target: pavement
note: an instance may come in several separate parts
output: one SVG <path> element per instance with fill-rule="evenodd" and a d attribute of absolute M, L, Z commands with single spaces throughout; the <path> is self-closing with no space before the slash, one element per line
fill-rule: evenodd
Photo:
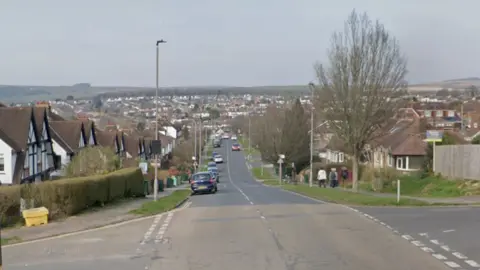
<path fill-rule="evenodd" d="M 248 171 L 243 153 L 230 151 L 231 142 L 225 141 L 220 151 L 226 162 L 219 166 L 221 174 L 219 190 L 216 194 L 195 195 L 180 209 L 170 213 L 82 233 L 24 244 L 8 246 L 3 249 L 4 269 L 35 269 L 39 270 L 56 269 L 113 269 L 126 270 L 137 269 L 202 270 L 247 269 L 258 270 L 310 270 L 325 269 L 362 270 L 449 269 L 447 262 L 423 251 L 388 228 L 357 210 L 339 205 L 324 203 L 273 187 L 268 187 L 256 182 Z"/>
<path fill-rule="evenodd" d="M 2 238 L 8 239 L 17 238 L 21 239 L 23 241 L 28 241 L 60 235 L 81 231 L 92 229 L 119 223 L 138 218 L 140 217 L 134 214 L 128 213 L 132 210 L 137 209 L 145 202 L 152 200 L 153 195 L 150 195 L 145 198 L 128 199 L 103 207 L 94 208 L 78 215 L 69 217 L 63 220 L 55 221 L 45 225 L 34 227 L 22 227 L 10 228 L 2 230 Z M 164 192 L 158 193 L 159 198 L 169 195 L 175 190 L 181 188 L 185 188 L 185 186 L 178 186 L 180 187 L 165 189 Z"/>

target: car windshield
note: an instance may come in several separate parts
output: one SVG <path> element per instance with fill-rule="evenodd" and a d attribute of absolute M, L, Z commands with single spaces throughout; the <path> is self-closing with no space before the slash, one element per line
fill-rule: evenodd
<path fill-rule="evenodd" d="M 240 145 L 236 143 L 232 145 L 235 147 L 238 147 Z"/>
<path fill-rule="evenodd" d="M 202 181 L 209 180 L 211 176 L 211 174 L 209 173 L 203 173 L 199 174 L 196 174 L 193 176 L 193 180 L 196 181 Z"/>
<path fill-rule="evenodd" d="M 216 167 L 216 164 L 212 162 L 209 162 L 208 165 L 208 167 Z"/>
<path fill-rule="evenodd" d="M 222 156 L 220 155 L 216 155 L 215 158 L 222 158 Z"/>

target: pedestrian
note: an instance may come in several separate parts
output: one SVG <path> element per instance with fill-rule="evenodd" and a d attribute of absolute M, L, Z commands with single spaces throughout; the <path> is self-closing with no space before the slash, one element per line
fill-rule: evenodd
<path fill-rule="evenodd" d="M 319 183 L 319 187 L 320 187 L 324 186 L 322 187 L 326 188 L 326 183 L 327 177 L 326 172 L 323 167 L 321 168 L 320 169 L 317 174 L 317 179 Z"/>
<path fill-rule="evenodd" d="M 347 168 L 346 167 L 342 167 L 342 173 L 341 171 L 342 177 L 342 185 L 345 189 L 345 181 L 348 180 L 349 172 Z"/>
<path fill-rule="evenodd" d="M 329 175 L 330 185 L 331 188 L 335 188 L 338 184 L 338 176 L 336 170 L 336 168 L 331 168 L 331 171 Z"/>

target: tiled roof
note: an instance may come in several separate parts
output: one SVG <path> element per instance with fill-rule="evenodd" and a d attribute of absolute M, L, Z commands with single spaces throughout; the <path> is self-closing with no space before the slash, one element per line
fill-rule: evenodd
<path fill-rule="evenodd" d="M 26 149 L 28 138 L 30 123 L 32 119 L 32 108 L 28 107 L 0 107 L 0 129 L 2 129 L 3 133 L 10 138 L 10 141 L 15 145 L 10 145 L 14 150 L 18 152 Z"/>
<path fill-rule="evenodd" d="M 79 144 L 81 136 L 83 129 L 83 122 L 76 120 L 72 120 L 68 121 L 50 121 L 51 135 L 54 140 L 59 143 L 62 148 L 69 152 L 77 152 L 79 149 Z"/>

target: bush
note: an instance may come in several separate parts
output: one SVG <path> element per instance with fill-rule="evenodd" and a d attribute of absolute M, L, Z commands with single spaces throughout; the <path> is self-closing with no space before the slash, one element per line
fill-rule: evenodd
<path fill-rule="evenodd" d="M 65 175 L 70 178 L 75 177 L 79 177 L 102 174 L 109 173 L 116 170 L 120 168 L 120 161 L 119 157 L 115 154 L 111 148 L 107 147 L 87 147 L 79 151 L 79 153 L 75 155 L 73 159 L 65 168 Z"/>
<path fill-rule="evenodd" d="M 20 218 L 20 197 L 29 201 L 33 200 L 35 207 L 45 206 L 49 210 L 49 215 L 51 219 L 59 218 L 76 214 L 90 207 L 101 205 L 123 198 L 138 196 L 144 196 L 143 181 L 143 176 L 140 169 L 136 168 L 129 168 L 113 172 L 108 174 L 57 180 L 35 184 L 0 187 L 0 215 L 12 220 Z M 2 221 L 5 225 L 13 223 L 6 219 Z"/>

